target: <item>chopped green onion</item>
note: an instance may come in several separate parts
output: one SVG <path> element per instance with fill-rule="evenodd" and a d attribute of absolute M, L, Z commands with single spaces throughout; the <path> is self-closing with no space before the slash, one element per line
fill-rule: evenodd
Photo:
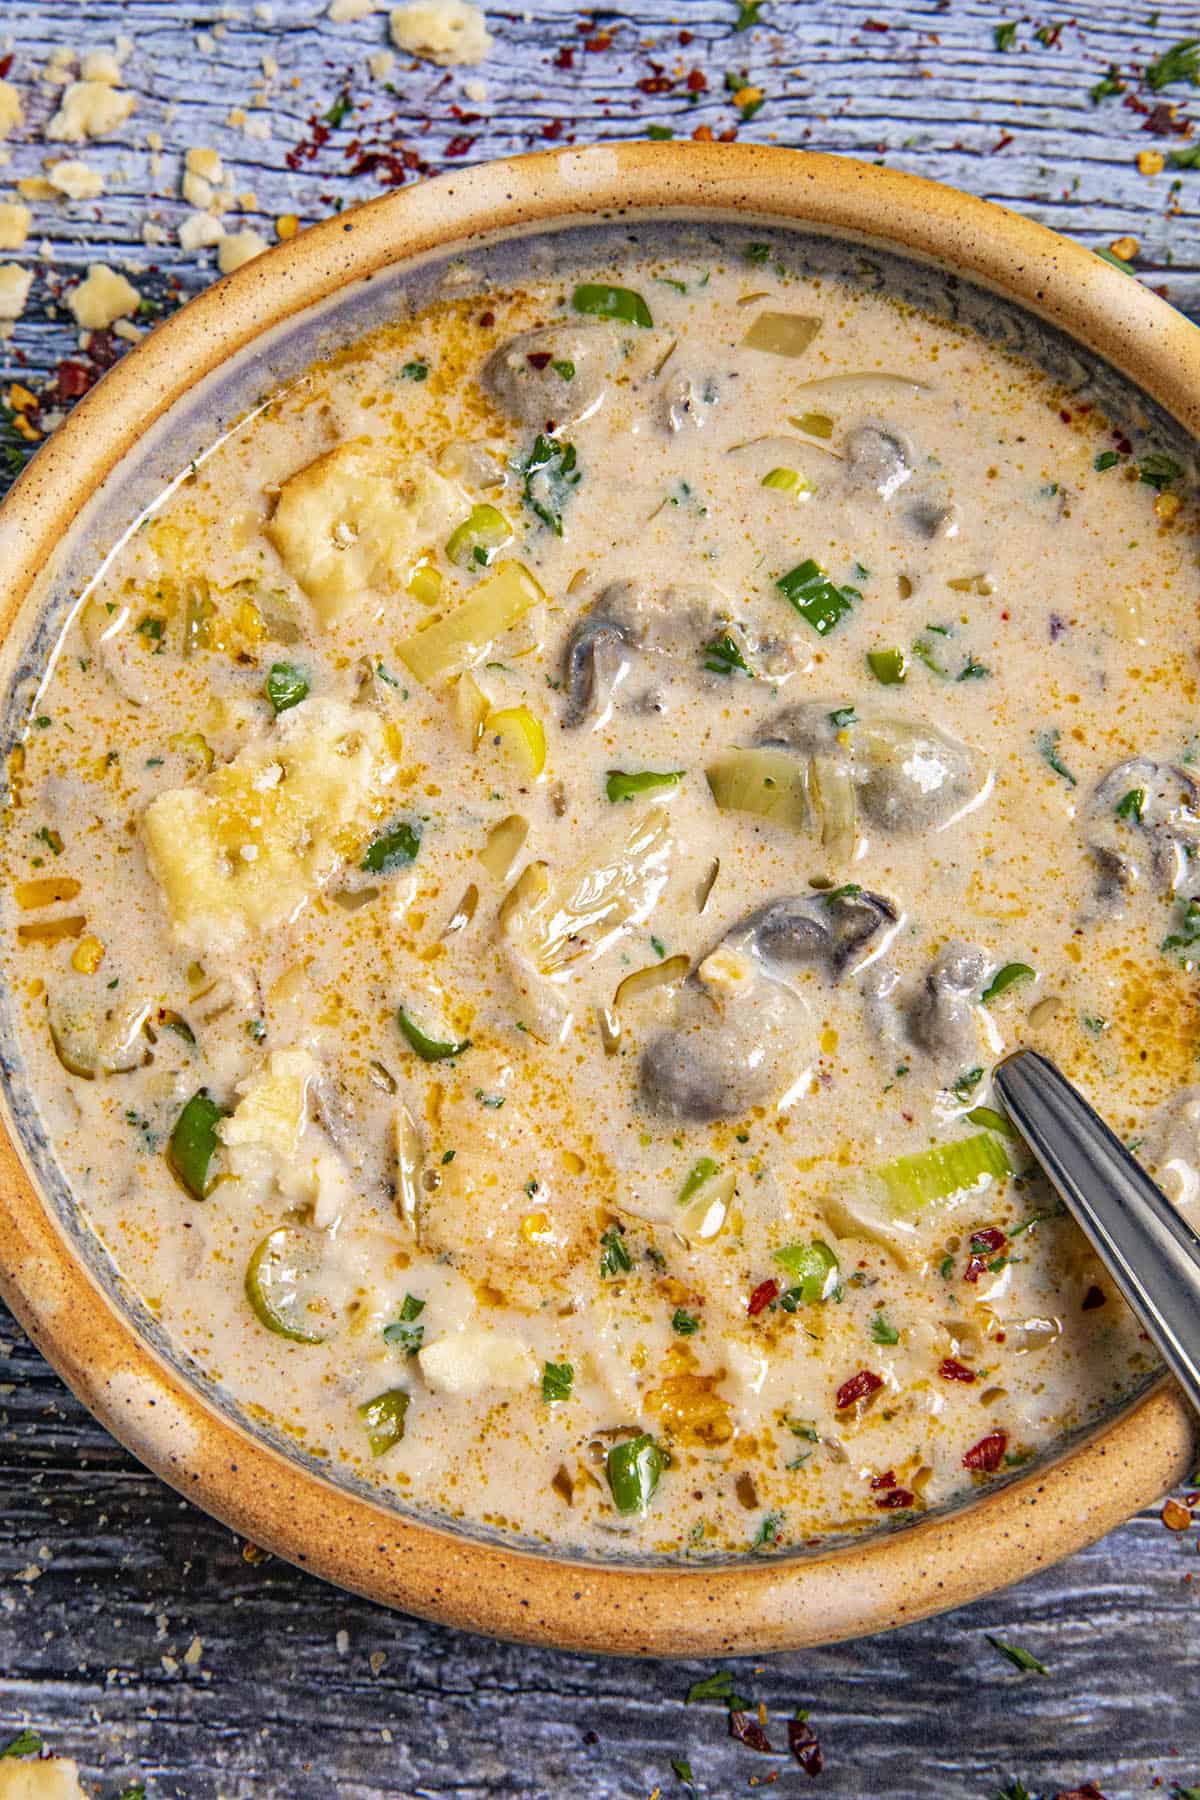
<path fill-rule="evenodd" d="M 883 1187 L 889 1211 L 896 1217 L 910 1217 L 926 1206 L 999 1179 L 1012 1172 L 1005 1146 L 990 1132 L 984 1132 L 922 1152 L 898 1158 L 875 1171 L 875 1175 Z"/>
<path fill-rule="evenodd" d="M 653 320 L 647 304 L 641 295 L 627 288 L 599 283 L 586 283 L 576 286 L 572 296 L 572 307 L 578 313 L 625 322 L 646 329 L 652 328 Z"/>
<path fill-rule="evenodd" d="M 186 1191 L 196 1200 L 204 1200 L 210 1191 L 209 1168 L 219 1142 L 216 1131 L 217 1124 L 228 1115 L 228 1110 L 214 1101 L 205 1087 L 201 1087 L 184 1105 L 171 1132 L 167 1153 L 169 1166 Z"/>
<path fill-rule="evenodd" d="M 1036 973 L 1032 966 L 1019 962 L 1011 962 L 1001 967 L 984 990 L 981 996 L 982 1004 L 989 1005 L 1015 984 L 1036 979 Z"/>
<path fill-rule="evenodd" d="M 574 362 L 568 359 L 555 359 L 550 365 L 563 381 L 569 382 L 573 380 L 576 373 L 576 368 Z"/>
<path fill-rule="evenodd" d="M 397 1319 L 383 1329 L 382 1335 L 385 1342 L 399 1347 L 409 1356 L 416 1354 L 423 1347 L 424 1327 L 415 1323 L 424 1309 L 426 1302 L 411 1294 L 406 1294 Z"/>
<path fill-rule="evenodd" d="M 548 1403 L 563 1402 L 571 1398 L 574 1376 L 573 1366 L 569 1363 L 558 1364 L 548 1361 L 544 1365 L 542 1379 L 542 1399 Z"/>
<path fill-rule="evenodd" d="M 422 360 L 412 360 L 401 366 L 401 378 L 421 383 L 427 379 L 429 372 L 429 365 Z"/>
<path fill-rule="evenodd" d="M 681 770 L 661 772 L 650 771 L 630 772 L 610 769 L 607 775 L 605 791 L 609 801 L 614 803 L 631 800 L 637 795 L 677 785 L 683 778 L 686 771 Z"/>
<path fill-rule="evenodd" d="M 827 1244 L 815 1239 L 810 1245 L 795 1244 L 782 1247 L 773 1253 L 773 1259 L 780 1264 L 796 1284 L 792 1290 L 793 1304 L 809 1305 L 837 1297 L 841 1290 L 840 1267 L 837 1257 Z"/>
<path fill-rule="evenodd" d="M 304 700 L 310 692 L 310 683 L 305 673 L 294 664 L 280 662 L 272 665 L 265 682 L 265 693 L 272 706 L 276 716 L 290 709 Z"/>
<path fill-rule="evenodd" d="M 1142 822 L 1146 800 L 1145 789 L 1137 788 L 1126 793 L 1118 803 L 1115 810 L 1117 817 L 1139 824 Z"/>
<path fill-rule="evenodd" d="M 777 580 L 776 585 L 796 610 L 820 636 L 828 635 L 862 597 L 858 590 L 848 586 L 839 587 L 832 583 L 814 559 L 807 559 Z"/>
<path fill-rule="evenodd" d="M 994 1108 L 984 1105 L 980 1105 L 973 1108 L 964 1115 L 971 1124 L 1011 1137 L 1016 1135 L 1014 1128 L 1006 1115 Z"/>
<path fill-rule="evenodd" d="M 908 669 L 906 654 L 902 648 L 867 652 L 867 661 L 872 674 L 879 683 L 886 686 L 903 684 L 906 680 Z"/>
<path fill-rule="evenodd" d="M 1014 21 L 1000 23 L 993 28 L 993 39 L 996 50 L 1003 53 L 1012 49 L 1016 40 L 1018 24 Z"/>
<path fill-rule="evenodd" d="M 1119 464 L 1121 459 L 1119 453 L 1113 449 L 1097 454 L 1093 462 L 1093 469 L 1098 472 L 1104 472 Z"/>
<path fill-rule="evenodd" d="M 434 1039 L 426 1034 L 412 1019 L 404 1008 L 397 1009 L 397 1020 L 400 1030 L 410 1046 L 423 1061 L 434 1062 L 456 1057 L 471 1047 L 472 1040 L 468 1038 L 459 1041 Z"/>
<path fill-rule="evenodd" d="M 323 1244 L 322 1236 L 306 1227 L 280 1226 L 266 1235 L 254 1250 L 247 1267 L 244 1286 L 247 1300 L 260 1323 L 271 1332 L 292 1342 L 313 1345 L 324 1342 L 325 1333 L 312 1329 L 311 1309 L 316 1299 L 313 1278 L 320 1261 Z"/>
<path fill-rule="evenodd" d="M 671 1325 L 674 1332 L 682 1336 L 689 1336 L 694 1334 L 699 1330 L 701 1321 L 696 1315 L 689 1314 L 683 1307 L 677 1307 L 672 1317 Z"/>
<path fill-rule="evenodd" d="M 1049 1672 L 1046 1666 L 1028 1651 L 1018 1646 L 1013 1645 L 989 1633 L 985 1633 L 988 1642 L 1004 1657 L 1018 1669 L 1023 1672 L 1033 1672 L 1046 1677 Z"/>
<path fill-rule="evenodd" d="M 952 1084 L 952 1091 L 958 1099 L 963 1100 L 977 1087 L 983 1076 L 983 1070 L 981 1066 L 975 1066 L 958 1077 Z"/>
<path fill-rule="evenodd" d="M 1156 92 L 1170 84 L 1187 81 L 1193 86 L 1200 86 L 1200 37 L 1184 40 L 1170 47 L 1160 58 L 1146 66 L 1144 76 L 1148 85 Z"/>
<path fill-rule="evenodd" d="M 1184 906 L 1177 931 L 1173 932 L 1164 939 L 1161 946 L 1162 950 L 1166 951 L 1190 948 L 1200 941 L 1200 904 L 1194 899 L 1189 899 Z"/>
<path fill-rule="evenodd" d="M 796 470 L 788 467 L 777 467 L 768 472 L 762 479 L 760 486 L 794 494 L 798 500 L 807 499 L 815 490 L 814 484 Z"/>
<path fill-rule="evenodd" d="M 382 832 L 369 845 L 359 865 L 361 870 L 372 873 L 384 874 L 411 863 L 417 855 L 421 841 L 420 825 L 402 821 Z"/>
<path fill-rule="evenodd" d="M 664 1452 L 649 1434 L 641 1434 L 631 1439 L 615 1445 L 609 1450 L 606 1460 L 606 1473 L 615 1506 L 619 1514 L 645 1513 L 658 1486 L 666 1461 Z"/>
<path fill-rule="evenodd" d="M 406 1417 L 410 1399 L 409 1392 L 400 1388 L 393 1388 L 384 1391 L 356 1409 L 367 1430 L 371 1454 L 376 1457 L 383 1455 L 402 1441 L 405 1431 Z"/>
<path fill-rule="evenodd" d="M 445 546 L 448 559 L 459 567 L 488 566 L 499 549 L 513 537 L 513 527 L 503 513 L 490 504 L 482 503 L 473 507 L 466 520 L 459 524 L 451 534 Z"/>
<path fill-rule="evenodd" d="M 685 1203 L 709 1180 L 719 1172 L 720 1164 L 711 1157 L 703 1156 L 695 1163 L 682 1185 L 678 1198 L 679 1205 Z"/>
<path fill-rule="evenodd" d="M 753 679 L 754 674 L 737 643 L 730 634 L 725 633 L 704 646 L 703 653 L 705 657 L 704 668 L 707 672 L 730 676 L 737 672 Z"/>

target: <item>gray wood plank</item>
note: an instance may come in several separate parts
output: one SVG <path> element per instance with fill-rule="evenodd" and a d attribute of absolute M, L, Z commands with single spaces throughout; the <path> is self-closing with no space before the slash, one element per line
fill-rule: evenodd
<path fill-rule="evenodd" d="M 1194 0 L 1026 8 L 968 0 L 768 0 L 760 29 L 733 36 L 734 0 L 625 0 L 586 14 L 569 0 L 539 0 L 525 11 L 489 12 L 503 51 L 484 68 L 487 102 L 468 100 L 463 76 L 397 63 L 389 93 L 367 77 L 365 57 L 385 43 L 384 16 L 338 27 L 313 0 L 274 0 L 273 12 L 183 0 L 0 0 L 0 48 L 29 101 L 30 128 L 11 139 L 7 177 L 40 172 L 52 93 L 33 81 L 54 46 L 135 40 L 126 75 L 140 102 L 122 135 L 83 152 L 109 179 L 101 202 L 40 206 L 26 261 L 39 266 L 30 313 L 0 352 L 0 373 L 39 383 L 76 344 L 60 291 L 93 259 L 144 267 L 137 284 L 160 299 L 197 292 L 213 271 L 175 247 L 180 157 L 194 143 L 219 147 L 237 191 L 254 190 L 259 230 L 287 211 L 307 222 L 381 190 L 377 172 L 351 173 L 365 150 L 410 147 L 429 169 L 556 142 L 640 136 L 649 122 L 876 158 L 1003 202 L 1093 246 L 1135 235 L 1140 274 L 1200 319 L 1200 171 L 1142 177 L 1137 151 L 1169 148 L 1120 97 L 1093 106 L 1088 91 L 1114 61 L 1128 74 L 1200 27 Z M 139 1774 L 156 1800 L 348 1800 L 592 1794 L 599 1800 L 685 1794 L 669 1759 L 690 1757 L 700 1794 L 729 1795 L 778 1770 L 781 1789 L 806 1790 L 803 1773 L 730 1742 L 720 1708 L 684 1705 L 697 1663 L 621 1664 L 499 1645 L 387 1613 L 274 1561 L 248 1564 L 236 1539 L 147 1475 L 94 1424 L 9 1322 L 0 1329 L 0 1725 L 34 1724 L 108 1795 Z M 1013 1776 L 1048 1794 L 1093 1778 L 1110 1800 L 1133 1800 L 1200 1782 L 1196 1668 L 1200 1579 L 1196 1532 L 1176 1538 L 1149 1512 L 1089 1551 L 995 1599 L 881 1639 L 737 1667 L 738 1684 L 770 1707 L 774 1742 L 795 1706 L 809 1706 L 827 1757 L 816 1791 L 831 1800 L 990 1800 Z M 752 123 L 741 125 L 725 95 L 725 72 L 744 69 L 769 97 Z M 310 160 L 287 161 L 343 88 L 356 105 Z M 1050 1665 L 1050 1677 L 1019 1676 L 986 1643 L 986 1630 L 1028 1647 Z M 709 88 L 692 104 L 678 79 L 667 94 L 638 89 L 657 63 L 673 76 L 699 67 Z M 226 120 L 267 91 L 267 138 L 250 138 Z M 1018 25 L 1015 49 L 998 52 L 993 31 L 1005 18 Z M 1199 114 L 1200 95 L 1175 86 L 1160 97 Z M 142 244 L 146 219 L 171 232 L 163 247 Z M 1048 47 L 1033 32 L 1058 22 L 1062 34 Z M 613 33 L 609 49 L 582 47 L 598 31 Z"/>

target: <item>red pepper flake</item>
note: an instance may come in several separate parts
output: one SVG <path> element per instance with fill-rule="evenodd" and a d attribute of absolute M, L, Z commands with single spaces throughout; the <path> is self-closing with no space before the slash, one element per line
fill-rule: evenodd
<path fill-rule="evenodd" d="M 962 1466 L 966 1469 L 995 1474 L 1002 1462 L 1008 1445 L 1008 1434 L 1003 1431 L 995 1431 L 986 1435 L 966 1451 L 962 1459 Z"/>
<path fill-rule="evenodd" d="M 863 22 L 862 29 L 869 32 L 878 33 L 887 33 L 890 29 L 890 25 L 886 22 L 872 18 L 869 18 Z"/>
<path fill-rule="evenodd" d="M 1106 1295 L 1098 1285 L 1092 1283 L 1085 1294 L 1081 1303 L 1081 1310 L 1085 1312 L 1098 1309 L 1106 1304 Z"/>
<path fill-rule="evenodd" d="M 1151 109 L 1148 105 L 1131 92 L 1127 92 L 1124 96 L 1122 103 L 1124 107 L 1140 115 L 1147 115 Z"/>
<path fill-rule="evenodd" d="M 1060 418 L 1065 423 L 1071 423 L 1072 419 L 1072 413 L 1066 408 L 1060 410 Z"/>
<path fill-rule="evenodd" d="M 552 353 L 548 351 L 527 353 L 526 360 L 534 369 L 540 372 L 548 366 L 552 359 Z"/>
<path fill-rule="evenodd" d="M 686 47 L 694 41 L 694 33 L 687 30 L 681 30 L 678 35 L 677 41 L 680 47 Z"/>
<path fill-rule="evenodd" d="M 574 47 L 563 44 L 558 50 L 553 60 L 556 68 L 568 71 L 574 69 Z"/>
<path fill-rule="evenodd" d="M 892 1491 L 879 1496 L 875 1502 L 876 1507 L 882 1510 L 891 1510 L 911 1508 L 914 1504 L 914 1495 L 909 1491 L 898 1487 Z"/>
<path fill-rule="evenodd" d="M 565 122 L 561 119 L 554 119 L 541 128 L 541 138 L 551 141 L 557 140 L 562 134 Z"/>
<path fill-rule="evenodd" d="M 0 59 L 0 79 L 6 78 L 9 74 L 13 64 L 14 57 L 11 52 Z"/>
<path fill-rule="evenodd" d="M 448 140 L 444 152 L 445 157 L 449 159 L 464 157 L 470 150 L 476 140 L 473 136 L 462 134 L 456 134 Z"/>
<path fill-rule="evenodd" d="M 1130 440 L 1122 434 L 1118 433 L 1114 435 L 1115 444 L 1120 454 L 1127 455 L 1132 454 L 1132 444 Z"/>
<path fill-rule="evenodd" d="M 612 31 L 605 30 L 585 39 L 584 50 L 590 53 L 597 53 L 608 49 L 614 40 Z"/>
<path fill-rule="evenodd" d="M 670 92 L 674 84 L 672 80 L 659 70 L 653 74 L 639 79 L 636 84 L 637 88 L 648 96 Z"/>
<path fill-rule="evenodd" d="M 714 134 L 711 127 L 705 124 L 701 124 L 695 128 L 691 134 L 692 140 L 700 142 L 714 142 Z"/>
<path fill-rule="evenodd" d="M 894 1472 L 890 1469 L 871 1479 L 870 1486 L 873 1490 L 883 1490 L 895 1488 L 897 1484 L 897 1479 Z"/>
<path fill-rule="evenodd" d="M 882 1388 L 883 1382 L 879 1375 L 867 1369 L 862 1369 L 840 1386 L 835 1397 L 835 1406 L 838 1411 L 846 1410 L 858 1402 L 867 1399 Z"/>
<path fill-rule="evenodd" d="M 757 1719 L 748 1713 L 740 1711 L 729 1711 L 729 1724 L 730 1736 L 757 1752 L 772 1754 L 772 1748 L 763 1728 Z"/>
<path fill-rule="evenodd" d="M 817 1735 L 806 1719 L 797 1717 L 787 1721 L 788 1749 L 804 1771 L 813 1779 L 821 1773 L 823 1766 L 823 1755 Z"/>
<path fill-rule="evenodd" d="M 747 1306 L 747 1315 L 755 1318 L 776 1299 L 780 1290 L 778 1281 L 769 1278 L 757 1286 L 751 1293 Z"/>
<path fill-rule="evenodd" d="M 994 154 L 1001 151 L 1014 141 L 1014 135 L 1005 131 L 993 146 L 990 153 Z"/>
<path fill-rule="evenodd" d="M 89 341 L 87 353 L 90 360 L 97 370 L 103 371 L 113 366 L 125 353 L 128 347 L 127 343 L 113 332 L 108 330 L 92 331 Z"/>
<path fill-rule="evenodd" d="M 970 1241 L 971 1253 L 962 1278 L 969 1283 L 977 1282 L 980 1275 L 988 1269 L 990 1263 L 1004 1248 L 1007 1243 L 1007 1236 L 1000 1228 L 983 1228 L 972 1233 Z"/>
<path fill-rule="evenodd" d="M 732 142 L 737 140 L 737 129 L 734 127 L 728 127 L 719 133 L 717 141 L 724 143 L 727 142 Z"/>
<path fill-rule="evenodd" d="M 53 393 L 58 402 L 66 402 L 77 399 L 87 392 L 96 377 L 83 363 L 69 359 L 61 362 L 57 367 Z"/>
<path fill-rule="evenodd" d="M 495 326 L 495 314 L 490 310 L 483 312 L 479 317 L 478 322 L 481 328 L 489 329 Z"/>
<path fill-rule="evenodd" d="M 686 77 L 686 87 L 689 92 L 696 93 L 701 93 L 707 90 L 708 85 L 707 76 L 698 68 L 693 68 Z"/>
<path fill-rule="evenodd" d="M 1052 25 L 1040 27 L 1039 40 L 1045 48 L 1058 47 L 1060 41 L 1062 28 L 1061 22 Z"/>
<path fill-rule="evenodd" d="M 939 1366 L 938 1373 L 944 1380 L 968 1383 L 973 1383 L 976 1379 L 976 1372 L 953 1357 L 945 1357 Z"/>
<path fill-rule="evenodd" d="M 1092 1781 L 1087 1781 L 1082 1786 L 1072 1790 L 1061 1792 L 1055 1796 L 1053 1800 L 1105 1800 L 1105 1797 Z"/>
<path fill-rule="evenodd" d="M 1151 109 L 1144 120 L 1141 129 L 1156 136 L 1163 137 L 1172 135 L 1187 136 L 1190 129 L 1190 119 L 1177 117 L 1176 105 L 1160 102 Z"/>

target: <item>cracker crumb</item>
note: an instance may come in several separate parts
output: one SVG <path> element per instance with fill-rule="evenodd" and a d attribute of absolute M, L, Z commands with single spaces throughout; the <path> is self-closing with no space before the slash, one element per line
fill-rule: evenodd
<path fill-rule="evenodd" d="M 48 141 L 76 143 L 111 132 L 128 118 L 136 105 L 135 95 L 102 82 L 81 80 L 72 82 L 65 90 L 60 107 L 47 126 L 45 135 Z"/>
<path fill-rule="evenodd" d="M 103 173 L 80 160 L 65 159 L 52 163 L 47 170 L 47 180 L 58 193 L 70 199 L 81 200 L 98 198 L 106 191 Z"/>
<path fill-rule="evenodd" d="M 203 1641 L 198 1635 L 194 1635 L 184 1655 L 183 1660 L 188 1667 L 196 1667 L 200 1662 L 203 1652 Z"/>
<path fill-rule="evenodd" d="M 28 235 L 32 216 L 29 207 L 15 201 L 0 202 L 0 250 L 6 251 L 18 249 L 23 245 Z"/>
<path fill-rule="evenodd" d="M 207 212 L 195 211 L 187 215 L 178 229 L 178 240 L 182 249 L 190 253 L 219 244 L 225 235 L 224 227 L 219 219 Z"/>
<path fill-rule="evenodd" d="M 15 321 L 22 316 L 33 280 L 33 273 L 15 264 L 0 264 L 0 321 Z"/>
<path fill-rule="evenodd" d="M 120 273 L 103 264 L 92 264 L 86 278 L 67 297 L 67 304 L 80 328 L 88 331 L 109 328 L 119 318 L 128 317 L 138 310 L 141 298 L 136 288 Z"/>
<path fill-rule="evenodd" d="M 376 10 L 375 0 L 331 0 L 327 15 L 330 20 L 335 23 L 354 22 L 370 15 Z"/>
<path fill-rule="evenodd" d="M 19 90 L 11 83 L 5 80 L 0 80 L 0 137 L 1 139 L 23 122 L 23 110 Z"/>
<path fill-rule="evenodd" d="M 194 146 L 186 152 L 185 165 L 186 171 L 202 179 L 215 187 L 220 185 L 225 177 L 220 155 L 216 149 L 203 146 Z"/>
<path fill-rule="evenodd" d="M 223 235 L 219 241 L 218 254 L 218 265 L 222 274 L 228 274 L 241 267 L 265 251 L 269 247 L 257 232 L 248 229 L 240 232 Z"/>
<path fill-rule="evenodd" d="M 391 76 L 395 65 L 396 59 L 394 52 L 385 49 L 372 53 L 367 60 L 368 69 L 373 79 L 385 83 Z"/>
<path fill-rule="evenodd" d="M 398 50 L 446 66 L 478 64 L 490 53 L 495 41 L 487 29 L 484 12 L 467 0 L 409 0 L 408 4 L 396 8 L 390 15 L 391 41 Z"/>
<path fill-rule="evenodd" d="M 84 55 L 81 65 L 81 79 L 116 85 L 123 79 L 120 64 L 112 51 L 93 51 Z"/>

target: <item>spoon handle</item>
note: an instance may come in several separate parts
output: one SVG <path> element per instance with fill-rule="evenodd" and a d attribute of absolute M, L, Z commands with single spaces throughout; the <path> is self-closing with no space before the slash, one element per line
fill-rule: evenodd
<path fill-rule="evenodd" d="M 1004 1107 L 1164 1357 L 1194 1407 L 1200 1411 L 1200 1239 L 1124 1146 L 1052 1062 L 1035 1051 L 1021 1050 L 1006 1059 L 996 1070 L 995 1087 Z"/>

